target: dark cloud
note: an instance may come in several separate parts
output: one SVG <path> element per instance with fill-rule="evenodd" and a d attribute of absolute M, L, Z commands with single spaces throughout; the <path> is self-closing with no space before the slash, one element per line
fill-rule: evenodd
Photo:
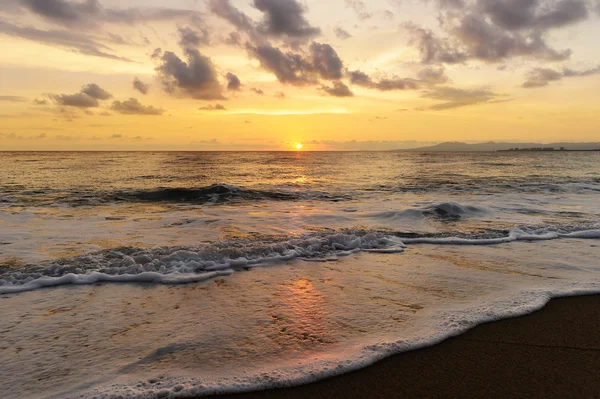
<path fill-rule="evenodd" d="M 163 52 L 161 48 L 156 48 L 149 57 L 153 60 L 157 60 L 161 58 L 163 54 Z"/>
<path fill-rule="evenodd" d="M 203 55 L 197 49 L 186 49 L 185 51 L 187 62 L 179 58 L 175 53 L 168 51 L 161 55 L 157 55 L 159 58 L 159 64 L 156 70 L 165 90 L 171 94 L 179 94 L 191 97 L 196 99 L 209 100 L 224 99 L 222 92 L 223 89 L 217 77 L 217 73 L 211 59 Z"/>
<path fill-rule="evenodd" d="M 137 77 L 136 77 L 133 82 L 133 88 L 139 92 L 144 95 L 147 95 L 149 92 L 150 86 L 147 84 L 143 82 Z"/>
<path fill-rule="evenodd" d="M 510 32 L 490 23 L 480 15 L 472 14 L 461 19 L 459 23 L 454 29 L 454 34 L 467 49 L 471 57 L 490 62 L 501 62 L 508 58 L 519 56 L 527 56 L 552 61 L 560 61 L 570 58 L 571 50 L 556 50 L 548 46 L 544 39 L 539 31 L 524 35 L 519 32 Z"/>
<path fill-rule="evenodd" d="M 538 88 L 548 86 L 551 82 L 563 80 L 563 78 L 576 77 L 582 77 L 600 74 L 600 66 L 590 69 L 578 71 L 566 68 L 560 71 L 548 68 L 536 68 L 532 70 L 527 74 L 526 79 L 522 86 L 525 88 Z"/>
<path fill-rule="evenodd" d="M 557 0 L 553 1 L 543 0 L 478 0 L 477 5 L 483 13 L 487 15 L 495 25 L 510 30 L 531 29 L 529 28 L 544 29 L 555 28 L 564 26 L 578 22 L 588 17 L 588 11 L 586 2 L 582 0 Z"/>
<path fill-rule="evenodd" d="M 231 73 L 227 73 L 226 77 L 228 82 L 227 87 L 228 90 L 236 91 L 240 90 L 242 85 L 240 79 L 235 74 Z"/>
<path fill-rule="evenodd" d="M 336 97 L 351 97 L 355 94 L 343 83 L 339 81 L 335 81 L 337 82 L 333 82 L 333 86 L 329 87 L 330 86 L 321 86 L 321 90 L 330 95 Z"/>
<path fill-rule="evenodd" d="M 572 52 L 568 49 L 555 49 L 547 43 L 547 34 L 550 30 L 560 28 L 586 20 L 590 15 L 591 3 L 586 0 L 437 0 L 440 10 L 438 19 L 447 36 L 440 38 L 428 30 L 409 24 L 405 25 L 411 35 L 411 44 L 418 48 L 421 54 L 421 61 L 426 64 L 439 63 L 458 63 L 470 59 L 477 59 L 487 62 L 500 62 L 515 57 L 529 57 L 549 61 L 561 61 L 569 58 Z"/>
<path fill-rule="evenodd" d="M 163 21 L 180 21 L 185 18 L 189 18 L 191 22 L 201 24 L 201 18 L 197 12 L 183 9 L 165 8 L 106 8 L 97 0 L 81 0 L 77 1 L 57 0 L 10 0 L 13 4 L 55 24 L 71 27 L 75 26 L 86 29 L 92 29 L 106 23 L 111 24 L 126 24 L 133 25 L 137 23 Z"/>
<path fill-rule="evenodd" d="M 343 74 L 343 63 L 342 61 L 334 49 L 328 44 L 322 44 L 314 42 L 310 47 L 311 56 L 314 69 L 323 79 L 334 80 L 341 79 Z"/>
<path fill-rule="evenodd" d="M 353 36 L 341 27 L 337 26 L 334 29 L 334 33 L 338 39 L 343 40 L 349 39 Z"/>
<path fill-rule="evenodd" d="M 372 17 L 372 13 L 368 12 L 366 6 L 365 2 L 361 0 L 345 0 L 346 6 L 348 8 L 350 8 L 354 10 L 359 19 L 363 20 L 368 19 Z"/>
<path fill-rule="evenodd" d="M 306 9 L 296 0 L 254 0 L 253 4 L 256 9 L 262 12 L 264 16 L 261 22 L 257 22 L 231 4 L 230 0 L 208 0 L 209 8 L 212 13 L 228 21 L 240 31 L 226 40 L 228 43 L 237 45 L 241 42 L 239 32 L 247 33 L 254 45 L 263 45 L 268 44 L 268 38 L 290 39 L 302 42 L 321 33 L 320 29 L 310 25 L 305 16 Z"/>
<path fill-rule="evenodd" d="M 257 88 L 253 88 L 250 90 L 259 95 L 264 95 L 264 91 L 261 89 Z"/>
<path fill-rule="evenodd" d="M 18 96 L 5 96 L 7 95 L 1 96 L 0 94 L 0 101 L 5 102 L 26 102 L 27 100 L 26 98 Z"/>
<path fill-rule="evenodd" d="M 435 110 L 443 110 L 468 106 L 486 103 L 499 102 L 500 95 L 489 90 L 485 89 L 474 89 L 470 90 L 448 87 L 440 87 L 423 92 L 421 97 L 442 101 L 443 103 L 432 106 L 426 109 Z"/>
<path fill-rule="evenodd" d="M 249 46 L 248 49 L 250 55 L 258 60 L 263 68 L 273 73 L 281 83 L 300 85 L 313 84 L 317 81 L 306 73 L 312 70 L 310 62 L 300 55 L 291 52 L 285 53 L 278 48 L 268 45 L 263 45 L 256 47 Z"/>
<path fill-rule="evenodd" d="M 186 48 L 197 49 L 201 44 L 210 45 L 210 38 L 209 33 L 207 29 L 197 30 L 190 27 L 178 27 L 179 43 L 180 47 L 186 49 Z"/>
<path fill-rule="evenodd" d="M 348 74 L 349 75 L 351 84 L 381 91 L 404 90 L 414 90 L 419 88 L 418 82 L 412 79 L 385 78 L 375 82 L 370 76 L 360 71 L 349 71 Z"/>
<path fill-rule="evenodd" d="M 199 108 L 200 111 L 226 111 L 226 107 L 221 104 L 218 104 L 214 105 L 210 105 L 203 107 Z"/>
<path fill-rule="evenodd" d="M 248 50 L 251 56 L 259 61 L 264 69 L 273 73 L 281 83 L 296 85 L 305 85 L 318 83 L 318 78 L 329 80 L 338 80 L 342 78 L 343 74 L 343 62 L 333 48 L 328 44 L 323 44 L 314 42 L 310 47 L 308 56 L 302 54 L 289 51 L 284 53 L 281 49 L 268 45 L 263 45 L 255 47 L 248 45 Z"/>
<path fill-rule="evenodd" d="M 92 108 L 99 107 L 100 102 L 112 98 L 112 94 L 103 89 L 96 84 L 89 84 L 81 88 L 80 92 L 73 94 L 47 94 L 46 96 L 57 104 L 65 107 L 86 108 Z M 67 112 L 65 109 L 60 112 Z"/>
<path fill-rule="evenodd" d="M 321 34 L 320 29 L 310 25 L 305 16 L 305 8 L 296 0 L 254 0 L 254 6 L 265 14 L 262 22 L 259 26 L 259 30 L 269 36 L 278 37 L 284 36 L 297 39 L 308 38 Z"/>
<path fill-rule="evenodd" d="M 103 89 L 96 84 L 88 84 L 82 88 L 81 93 L 85 94 L 92 98 L 99 100 L 107 100 L 113 97 L 112 94 Z"/>
<path fill-rule="evenodd" d="M 127 58 L 114 55 L 111 48 L 98 42 L 98 41 L 83 33 L 69 30 L 42 30 L 32 27 L 27 27 L 19 26 L 0 20 L 0 34 L 6 35 L 58 47 L 67 49 L 81 54 L 118 60 L 122 61 L 131 62 L 131 60 Z"/>
<path fill-rule="evenodd" d="M 208 0 L 209 7 L 212 13 L 226 20 L 239 29 L 247 33 L 252 33 L 255 29 L 255 24 L 253 20 L 244 13 L 238 10 L 238 9 L 231 5 L 230 0 Z"/>
<path fill-rule="evenodd" d="M 119 113 L 127 115 L 161 115 L 166 111 L 161 108 L 157 108 L 153 106 L 146 106 L 142 104 L 138 100 L 134 98 L 130 98 L 130 99 L 122 102 L 120 101 L 114 101 L 111 107 L 112 110 Z"/>
<path fill-rule="evenodd" d="M 93 108 L 99 106 L 99 101 L 83 93 L 78 93 L 74 94 L 63 94 L 59 95 L 53 94 L 49 94 L 48 97 L 56 103 L 56 104 L 69 107 L 88 108 Z"/>

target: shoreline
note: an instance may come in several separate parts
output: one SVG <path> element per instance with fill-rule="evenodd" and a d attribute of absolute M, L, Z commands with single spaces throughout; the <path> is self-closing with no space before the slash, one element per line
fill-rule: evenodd
<path fill-rule="evenodd" d="M 383 360 L 364 369 L 303 386 L 229 395 L 209 396 L 215 398 L 254 399 L 283 398 L 372 398 L 417 397 L 440 398 L 489 397 L 536 397 L 553 398 L 576 397 L 600 397 L 600 385 L 597 378 L 597 371 L 600 366 L 600 337 L 597 333 L 600 329 L 600 295 L 554 298 L 542 309 L 529 315 L 483 324 L 433 347 L 402 353 Z"/>

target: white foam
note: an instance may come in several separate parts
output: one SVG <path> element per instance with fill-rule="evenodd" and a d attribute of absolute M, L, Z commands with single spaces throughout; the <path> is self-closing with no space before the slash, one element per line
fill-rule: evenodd
<path fill-rule="evenodd" d="M 215 248 L 189 249 L 181 249 L 175 248 L 165 254 L 163 249 L 157 254 L 151 250 L 139 250 L 132 256 L 113 251 L 89 255 L 74 259 L 71 263 L 80 265 L 76 270 L 93 265 L 87 272 L 67 273 L 55 271 L 60 276 L 41 276 L 39 267 L 30 271 L 26 269 L 6 273 L 0 281 L 0 294 L 10 294 L 63 285 L 80 285 L 100 283 L 131 283 L 186 284 L 200 282 L 231 274 L 238 269 L 280 264 L 299 258 L 314 258 L 327 259 L 343 257 L 362 252 L 377 253 L 403 253 L 406 246 L 418 244 L 476 246 L 497 245 L 520 241 L 545 241 L 563 238 L 580 239 L 600 239 L 600 230 L 589 230 L 566 233 L 550 232 L 539 232 L 535 235 L 515 228 L 507 237 L 485 238 L 438 237 L 412 238 L 400 238 L 373 233 L 360 236 L 344 234 L 338 234 L 295 239 L 259 248 L 248 248 L 248 253 L 240 252 L 240 256 L 232 259 L 215 252 Z M 111 260 L 119 256 L 119 262 L 115 265 Z"/>
<path fill-rule="evenodd" d="M 180 397 L 234 394 L 261 390 L 287 388 L 311 383 L 366 368 L 388 357 L 402 353 L 426 348 L 439 344 L 448 339 L 459 335 L 481 324 L 527 315 L 543 308 L 553 298 L 600 294 L 600 284 L 589 284 L 587 288 L 582 287 L 569 289 L 522 291 L 507 299 L 484 303 L 469 307 L 436 312 L 430 316 L 427 332 L 420 336 L 394 341 L 383 341 L 375 342 L 338 354 L 327 360 L 317 360 L 307 365 L 298 365 L 292 368 L 282 367 L 275 371 L 251 373 L 238 377 L 219 379 L 212 381 L 199 378 L 184 378 L 173 376 L 162 376 L 145 381 L 136 380 L 104 385 L 88 391 L 82 396 L 80 392 L 71 397 L 92 397 L 99 399 L 110 399 L 127 392 L 134 399 L 155 399 L 167 397 Z"/>
<path fill-rule="evenodd" d="M 373 233 L 360 236 L 343 234 L 307 237 L 266 245 L 259 243 L 249 243 L 244 247 L 219 249 L 220 245 L 184 249 L 178 248 L 149 250 L 137 249 L 132 255 L 115 250 L 88 255 L 70 260 L 66 266 L 50 264 L 32 268 L 18 269 L 6 272 L 0 280 L 0 294 L 10 294 L 63 285 L 79 285 L 100 283 L 144 283 L 167 284 L 186 284 L 204 281 L 221 276 L 232 274 L 234 270 L 282 263 L 299 258 L 331 258 L 348 256 L 362 251 L 388 253 L 399 253 L 404 251 L 405 245 L 396 238 Z M 227 256 L 236 253 L 235 259 Z M 59 275 L 40 275 L 50 273 Z"/>
<path fill-rule="evenodd" d="M 390 355 L 435 344 L 481 323 L 529 313 L 540 308 L 552 297 L 600 292 L 599 264 L 594 248 L 581 239 L 565 239 L 543 247 L 534 243 L 512 242 L 503 251 L 484 246 L 463 247 L 458 251 L 437 245 L 427 245 L 399 256 L 370 254 L 341 259 L 337 262 L 320 264 L 297 262 L 292 265 L 255 269 L 248 273 L 235 273 L 214 283 L 187 286 L 160 284 L 151 286 L 107 284 L 32 292 L 4 297 L 0 329 L 3 333 L 0 355 L 18 347 L 21 354 L 3 357 L 3 371 L 7 378 L 0 382 L 0 388 L 8 399 L 19 397 L 26 389 L 34 397 L 57 398 L 112 398 L 120 396 L 134 398 L 181 397 L 289 386 L 310 382 L 364 367 Z M 189 251 L 178 250 L 164 257 L 174 261 L 198 257 Z M 161 274 L 146 273 L 145 278 L 150 282 L 163 279 Z M 173 281 L 183 277 L 173 273 L 164 277 Z M 110 276 L 115 279 L 127 280 L 133 277 Z M 95 274 L 92 278 L 102 281 L 103 277 Z M 213 273 L 233 273 L 231 269 Z M 76 283 L 79 277 L 67 276 Z M 596 236 L 592 232 L 579 235 Z"/>

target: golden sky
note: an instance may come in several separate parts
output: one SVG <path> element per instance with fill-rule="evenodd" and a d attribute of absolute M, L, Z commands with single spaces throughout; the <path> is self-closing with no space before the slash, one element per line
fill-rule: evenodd
<path fill-rule="evenodd" d="M 600 45 L 600 0 L 85 0 L 1 0 L 0 15 L 0 150 L 294 150 L 300 142 L 305 150 L 346 150 L 407 148 L 445 141 L 600 141 Z"/>

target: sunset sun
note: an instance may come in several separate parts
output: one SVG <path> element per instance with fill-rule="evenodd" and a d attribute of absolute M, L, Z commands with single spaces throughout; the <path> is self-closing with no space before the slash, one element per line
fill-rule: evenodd
<path fill-rule="evenodd" d="M 302 150 L 303 148 L 303 144 L 299 143 L 295 145 L 296 150 Z"/>

